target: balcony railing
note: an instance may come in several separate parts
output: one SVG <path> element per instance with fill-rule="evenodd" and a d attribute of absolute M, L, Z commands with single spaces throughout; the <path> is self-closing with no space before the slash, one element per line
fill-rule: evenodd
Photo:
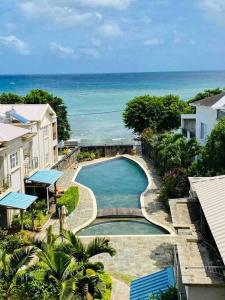
<path fill-rule="evenodd" d="M 24 170 L 25 176 L 29 176 L 34 170 L 38 169 L 39 166 L 38 161 L 38 157 L 32 157 L 34 158 L 28 159 L 25 161 L 24 162 Z"/>
<path fill-rule="evenodd" d="M 0 195 L 8 190 L 11 186 L 11 176 L 9 175 L 4 178 L 0 178 Z"/>

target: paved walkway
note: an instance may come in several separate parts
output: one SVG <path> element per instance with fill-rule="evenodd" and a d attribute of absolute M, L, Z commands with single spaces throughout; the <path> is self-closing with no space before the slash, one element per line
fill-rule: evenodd
<path fill-rule="evenodd" d="M 112 293 L 111 300 L 124 300 L 129 299 L 129 297 L 130 289 L 128 285 L 123 282 L 118 280 L 118 279 L 113 278 L 112 281 Z"/>

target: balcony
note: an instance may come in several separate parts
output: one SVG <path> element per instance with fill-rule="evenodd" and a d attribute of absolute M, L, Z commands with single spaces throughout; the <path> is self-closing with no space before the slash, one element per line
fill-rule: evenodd
<path fill-rule="evenodd" d="M 25 159 L 24 164 L 24 172 L 25 176 L 30 176 L 38 169 L 39 165 L 38 161 L 38 157 L 32 157 L 34 158 L 29 158 Z"/>
<path fill-rule="evenodd" d="M 3 178 L 0 178 L 0 196 L 4 193 L 11 188 L 11 176 L 9 175 Z"/>

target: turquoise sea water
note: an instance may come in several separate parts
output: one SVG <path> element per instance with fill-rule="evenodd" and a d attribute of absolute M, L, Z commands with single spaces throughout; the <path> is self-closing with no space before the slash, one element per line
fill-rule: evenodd
<path fill-rule="evenodd" d="M 140 197 L 141 193 L 145 190 L 148 184 L 147 178 L 144 172 L 139 165 L 128 159 L 124 158 L 119 158 L 96 164 L 84 167 L 79 172 L 75 180 L 80 183 L 90 188 L 94 193 L 97 201 L 97 205 L 98 209 L 109 208 L 140 208 Z"/>
<path fill-rule="evenodd" d="M 24 95 L 32 89 L 40 88 L 45 89 L 63 98 L 68 108 L 69 115 L 73 133 L 72 137 L 84 143 L 108 143 L 117 142 L 124 143 L 131 140 L 132 136 L 132 132 L 128 131 L 123 125 L 122 118 L 122 112 L 125 106 L 126 102 L 136 96 L 147 94 L 162 95 L 171 93 L 180 95 L 184 100 L 190 98 L 198 92 L 204 89 L 225 86 L 225 71 L 215 71 L 211 72 L 174 72 L 140 73 L 109 74 L 43 75 L 20 75 L 0 76 L 0 92 L 12 92 Z"/>

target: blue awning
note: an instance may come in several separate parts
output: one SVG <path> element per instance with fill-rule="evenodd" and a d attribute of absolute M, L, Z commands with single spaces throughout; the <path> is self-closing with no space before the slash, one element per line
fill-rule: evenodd
<path fill-rule="evenodd" d="M 38 171 L 29 178 L 26 180 L 30 181 L 47 184 L 50 185 L 55 183 L 63 174 L 63 172 L 57 170 L 49 169 L 51 170 L 45 169 L 44 170 L 40 170 Z"/>
<path fill-rule="evenodd" d="M 9 208 L 20 209 L 24 210 L 28 208 L 37 198 L 36 196 L 29 195 L 15 192 L 11 192 L 2 198 L 0 198 L 0 206 L 4 206 Z"/>
<path fill-rule="evenodd" d="M 173 269 L 172 267 L 168 267 L 158 272 L 153 273 L 149 275 L 142 277 L 132 281 L 130 291 L 130 300 L 149 300 L 149 297 L 152 295 L 158 294 L 162 291 L 167 291 L 169 287 L 173 287 L 175 284 Z"/>

